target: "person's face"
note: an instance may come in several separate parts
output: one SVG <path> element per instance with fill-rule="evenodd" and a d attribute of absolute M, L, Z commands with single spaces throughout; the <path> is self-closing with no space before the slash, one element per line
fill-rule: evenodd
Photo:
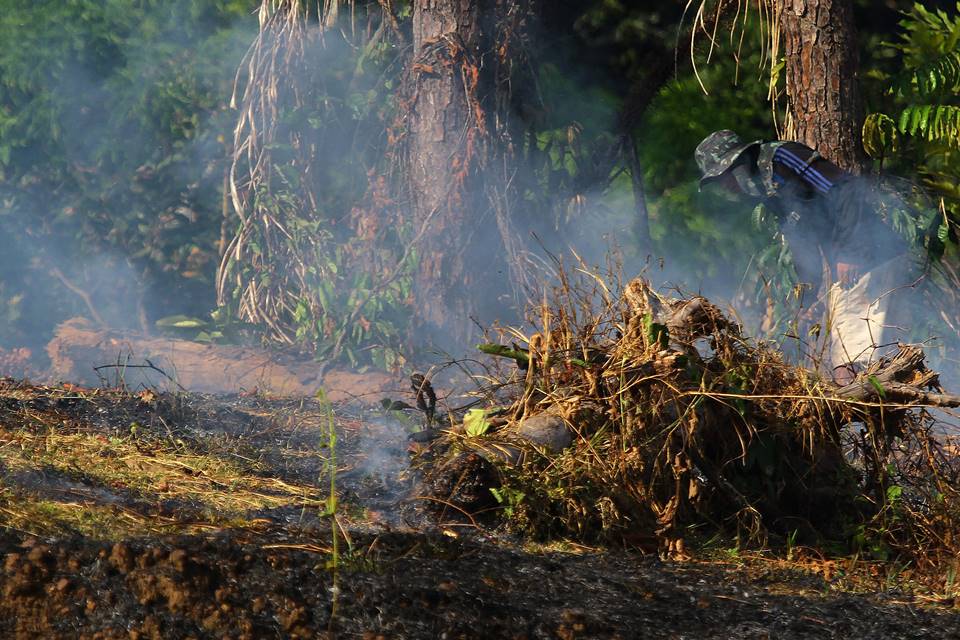
<path fill-rule="evenodd" d="M 747 185 L 752 185 L 754 181 L 754 171 L 751 164 L 747 159 L 742 157 L 722 174 L 709 182 L 714 193 L 738 200 L 746 199 L 751 200 L 756 197 Z"/>
<path fill-rule="evenodd" d="M 720 197 L 726 200 L 740 200 L 745 194 L 738 181 L 734 172 L 738 167 L 738 163 L 704 185 L 703 190 L 709 194 Z"/>
<path fill-rule="evenodd" d="M 740 186 L 735 176 L 734 172 L 739 166 L 735 165 L 719 176 L 712 182 L 719 188 L 730 193 L 738 195 L 743 195 L 743 191 Z"/>

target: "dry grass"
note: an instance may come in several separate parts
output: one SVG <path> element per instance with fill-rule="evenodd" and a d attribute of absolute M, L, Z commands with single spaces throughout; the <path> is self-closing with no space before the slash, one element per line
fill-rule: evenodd
<path fill-rule="evenodd" d="M 502 465 L 503 489 L 515 524 L 530 532 L 654 547 L 674 556 L 685 556 L 684 541 L 692 535 L 731 534 L 742 544 L 834 544 L 875 559 L 905 554 L 932 565 L 956 550 L 958 470 L 948 442 L 936 435 L 936 421 L 920 406 L 839 397 L 837 386 L 817 373 L 787 364 L 773 345 L 743 338 L 736 324 L 703 298 L 663 299 L 639 278 L 614 291 L 602 279 L 582 268 L 577 278 L 565 278 L 550 302 L 541 304 L 530 321 L 538 329 L 529 336 L 513 329 L 503 338 L 527 345 L 530 368 L 501 375 L 496 385 L 509 396 L 508 413 L 514 421 L 545 412 L 561 415 L 575 435 L 574 444 L 556 456 L 508 437 L 509 445 L 527 448 L 523 466 Z M 475 441 L 469 446 L 494 451 L 510 428 Z M 909 383 L 935 387 L 936 375 L 920 366 Z M 863 374 L 867 381 L 884 363 Z"/>
<path fill-rule="evenodd" d="M 258 435 L 277 435 L 276 455 L 291 465 L 310 455 L 309 464 L 319 464 L 317 451 L 282 445 L 283 436 L 290 437 L 291 431 L 255 416 L 214 412 L 205 416 L 176 408 L 179 401 L 147 391 L 140 394 L 72 388 L 36 388 L 27 385 L 2 388 L 0 420 L 0 525 L 35 534 L 73 534 L 112 539 L 129 535 L 181 533 L 210 528 L 255 527 L 264 522 L 257 515 L 274 509 L 319 511 L 326 497 L 316 484 L 283 477 L 259 458 L 256 448 L 243 444 L 243 437 L 229 437 L 217 429 L 190 434 L 184 427 L 201 423 L 229 428 L 229 421 L 248 420 L 248 426 L 259 429 Z M 297 423 L 298 430 L 311 426 Z M 148 416 L 155 424 L 145 423 Z"/>
<path fill-rule="evenodd" d="M 0 486 L 3 495 L 0 524 L 32 532 L 72 532 L 97 537 L 148 532 L 167 533 L 201 528 L 256 525 L 248 513 L 279 507 L 319 508 L 324 497 L 316 486 L 299 486 L 256 474 L 256 465 L 241 464 L 212 455 L 201 455 L 177 449 L 142 448 L 134 438 L 109 438 L 101 434 L 35 433 L 0 429 L 0 461 L 6 476 L 20 479 L 18 489 Z"/>

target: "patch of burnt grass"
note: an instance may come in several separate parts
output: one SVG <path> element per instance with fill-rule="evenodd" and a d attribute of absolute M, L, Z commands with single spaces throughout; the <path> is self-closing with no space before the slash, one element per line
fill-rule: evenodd
<path fill-rule="evenodd" d="M 261 458 L 259 446 L 249 442 L 261 438 L 280 439 L 271 446 L 296 458 L 316 457 L 316 450 L 301 450 L 278 421 L 259 408 L 251 415 L 229 405 L 229 401 L 181 395 L 174 398 L 148 391 L 133 393 L 123 391 L 83 389 L 73 386 L 41 387 L 5 380 L 0 388 L 0 525 L 35 535 L 79 534 L 97 539 L 115 539 L 130 535 L 179 533 L 214 528 L 256 527 L 266 522 L 260 514 L 282 511 L 317 511 L 327 496 L 313 483 L 290 477 Z M 294 428 L 308 430 L 301 420 Z"/>

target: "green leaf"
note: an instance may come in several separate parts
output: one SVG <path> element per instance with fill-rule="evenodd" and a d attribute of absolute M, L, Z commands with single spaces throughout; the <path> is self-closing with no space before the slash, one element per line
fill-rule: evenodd
<path fill-rule="evenodd" d="M 486 413 L 484 409 L 470 409 L 464 418 L 463 422 L 466 434 L 470 437 L 478 437 L 487 433 L 491 427 L 490 423 L 486 418 Z"/>
<path fill-rule="evenodd" d="M 651 346 L 657 345 L 662 349 L 667 349 L 669 342 L 669 330 L 665 325 L 654 322 L 651 313 L 646 313 L 643 318 L 643 326 L 646 338 L 647 344 Z"/>
<path fill-rule="evenodd" d="M 503 345 L 489 343 L 477 344 L 478 350 L 489 355 L 513 359 L 517 362 L 518 366 L 526 366 L 529 362 L 529 355 L 527 351 L 519 348 L 513 348 Z"/>
<path fill-rule="evenodd" d="M 960 107 L 949 105 L 912 105 L 907 107 L 902 112 L 897 127 L 903 134 L 924 138 L 931 142 L 938 142 L 960 148 Z"/>
<path fill-rule="evenodd" d="M 155 323 L 157 327 L 166 328 L 205 328 L 208 324 L 205 320 L 183 315 L 174 315 L 158 319 Z"/>
<path fill-rule="evenodd" d="M 898 150 L 898 137 L 897 124 L 888 115 L 881 113 L 872 113 L 866 119 L 863 126 L 862 134 L 864 150 L 873 158 L 882 158 Z"/>
<path fill-rule="evenodd" d="M 887 503 L 895 503 L 901 498 L 902 494 L 902 487 L 897 485 L 893 485 L 888 488 L 886 493 L 887 495 Z"/>
<path fill-rule="evenodd" d="M 886 391 L 885 390 L 877 377 L 873 375 L 868 376 L 868 381 L 873 387 L 877 392 L 881 399 L 885 398 Z"/>

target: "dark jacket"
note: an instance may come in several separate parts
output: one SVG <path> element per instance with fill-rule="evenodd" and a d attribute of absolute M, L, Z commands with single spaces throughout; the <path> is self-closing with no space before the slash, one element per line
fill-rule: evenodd
<path fill-rule="evenodd" d="M 779 227 L 790 248 L 800 281 L 820 285 L 826 267 L 832 269 L 843 262 L 862 273 L 905 252 L 907 248 L 905 242 L 889 225 L 883 200 L 875 186 L 869 180 L 849 174 L 807 146 L 794 142 L 776 141 L 760 144 L 749 151 L 754 170 L 750 180 L 737 179 L 743 190 L 760 199 L 776 218 Z"/>

